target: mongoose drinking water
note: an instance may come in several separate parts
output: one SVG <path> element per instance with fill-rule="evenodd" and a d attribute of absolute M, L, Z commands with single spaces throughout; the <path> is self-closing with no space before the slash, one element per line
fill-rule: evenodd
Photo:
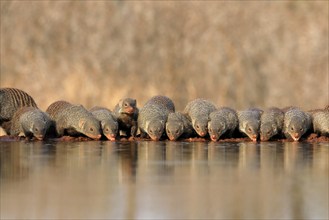
<path fill-rule="evenodd" d="M 119 124 L 119 130 L 125 132 L 127 136 L 136 136 L 136 133 L 138 128 L 137 124 L 137 120 L 139 109 L 137 108 L 137 104 L 136 99 L 128 98 L 124 98 L 126 99 L 121 99 L 117 105 L 114 108 L 113 112 Z"/>
<path fill-rule="evenodd" d="M 284 117 L 284 121 L 283 132 L 288 140 L 292 138 L 294 141 L 298 141 L 311 127 L 312 122 L 311 117 L 309 114 L 304 112 L 300 109 L 296 107 L 291 107 L 285 112 Z"/>
<path fill-rule="evenodd" d="M 2 126 L 3 122 L 6 122 L 11 120 L 15 112 L 20 108 L 24 106 L 28 106 L 37 107 L 37 105 L 31 96 L 25 92 L 21 90 L 14 88 L 0 88 L 0 126 Z"/>
<path fill-rule="evenodd" d="M 193 128 L 192 124 L 187 115 L 180 112 L 173 112 L 169 113 L 168 118 L 166 124 L 166 133 L 169 139 L 172 140 L 176 140 L 181 137 L 182 138 L 188 138 L 195 135 L 195 132 Z"/>
<path fill-rule="evenodd" d="M 238 117 L 236 111 L 230 108 L 226 107 L 222 107 L 210 113 L 209 118 L 208 126 L 208 130 L 210 137 L 211 141 L 218 141 L 219 138 L 224 134 L 228 133 L 231 138 L 238 125 Z"/>
<path fill-rule="evenodd" d="M 25 106 L 17 110 L 13 116 L 11 126 L 10 135 L 17 136 L 22 134 L 26 137 L 30 138 L 34 136 L 35 137 L 39 140 L 43 140 L 44 139 L 47 132 L 50 127 L 52 122 L 48 114 L 35 107 L 29 107 Z"/>
<path fill-rule="evenodd" d="M 94 116 L 81 105 L 72 105 L 71 103 L 64 101 L 56 101 L 50 105 L 46 111 L 54 122 L 56 127 L 56 131 L 59 136 L 62 136 L 66 134 L 75 136 L 76 135 L 83 134 L 93 139 L 101 139 L 101 132 L 100 123 Z"/>
<path fill-rule="evenodd" d="M 311 114 L 313 127 L 314 132 L 324 136 L 329 136 L 329 108 L 323 108 L 325 109 L 312 110 L 308 112 Z"/>
<path fill-rule="evenodd" d="M 242 111 L 238 111 L 239 127 L 240 132 L 245 134 L 253 141 L 257 141 L 258 135 L 259 135 L 260 121 L 262 110 L 260 110 L 256 108 L 252 108 Z"/>
<path fill-rule="evenodd" d="M 271 108 L 267 109 L 266 109 L 261 116 L 260 133 L 260 140 L 263 141 L 267 141 L 274 136 L 282 133 L 284 117 L 284 112 L 278 108 L 274 107 Z"/>
<path fill-rule="evenodd" d="M 141 135 L 143 137 L 147 135 L 153 140 L 159 140 L 162 136 L 164 132 L 165 126 L 169 113 L 174 112 L 175 108 L 174 104 L 172 100 L 165 96 L 155 96 L 146 102 L 146 103 L 140 110 L 138 117 L 138 124 Z"/>
<path fill-rule="evenodd" d="M 208 132 L 208 126 L 209 114 L 214 111 L 216 110 L 216 106 L 211 102 L 207 100 L 199 98 L 189 102 L 185 108 L 184 111 L 189 117 L 192 123 L 192 125 L 197 134 L 202 137 L 206 136 Z"/>
<path fill-rule="evenodd" d="M 112 141 L 114 141 L 116 138 L 118 134 L 118 122 L 116 117 L 109 109 L 101 107 L 96 106 L 89 110 L 94 115 L 94 117 L 100 121 L 103 135 L 108 139 Z"/>

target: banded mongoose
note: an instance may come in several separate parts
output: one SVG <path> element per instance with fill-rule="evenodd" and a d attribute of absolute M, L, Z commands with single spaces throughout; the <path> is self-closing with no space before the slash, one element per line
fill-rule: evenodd
<path fill-rule="evenodd" d="M 184 113 L 188 114 L 189 117 L 192 123 L 192 125 L 197 134 L 201 137 L 205 137 L 207 135 L 208 131 L 208 126 L 209 114 L 217 109 L 217 107 L 211 102 L 207 100 L 199 98 L 191 101 L 188 103 L 184 110 Z"/>
<path fill-rule="evenodd" d="M 255 108 L 249 108 L 249 109 L 242 111 L 238 111 L 239 126 L 239 130 L 240 132 L 245 134 L 253 141 L 257 141 L 258 135 L 259 137 L 260 120 L 262 112 L 262 110 Z"/>
<path fill-rule="evenodd" d="M 34 107 L 25 106 L 17 110 L 13 116 L 11 126 L 10 135 L 16 136 L 23 135 L 26 137 L 30 138 L 35 137 L 39 140 L 43 140 L 45 138 L 46 134 L 50 127 L 52 122 L 48 114 L 35 107 Z"/>
<path fill-rule="evenodd" d="M 140 132 L 142 137 L 149 136 L 153 140 L 159 140 L 162 136 L 164 132 L 165 126 L 169 113 L 174 112 L 175 108 L 173 101 L 169 98 L 165 96 L 155 96 L 146 102 L 146 103 L 140 110 L 138 117 L 138 124 Z"/>
<path fill-rule="evenodd" d="M 222 135 L 227 134 L 231 137 L 238 126 L 238 117 L 236 111 L 228 107 L 222 107 L 217 110 L 212 112 L 211 112 L 209 116 L 208 129 L 209 134 L 212 141 L 218 141 L 219 139 Z"/>
<path fill-rule="evenodd" d="M 260 140 L 263 141 L 267 141 L 276 135 L 280 135 L 282 133 L 284 117 L 284 112 L 278 108 L 274 107 L 265 110 L 261 116 L 260 133 Z"/>
<path fill-rule="evenodd" d="M 29 106 L 38 108 L 37 107 L 37 105 L 31 96 L 25 92 L 19 89 L 13 88 L 0 88 L 0 125 L 1 127 L 3 123 L 11 120 L 15 112 L 20 108 L 24 106 Z"/>
<path fill-rule="evenodd" d="M 173 140 L 177 140 L 179 138 L 188 138 L 194 136 L 195 134 L 192 124 L 187 115 L 180 112 L 173 112 L 169 113 L 168 118 L 166 124 L 166 133 L 169 139 L 173 141 Z"/>
<path fill-rule="evenodd" d="M 138 128 L 137 124 L 137 120 L 139 109 L 137 108 L 137 104 L 136 99 L 128 98 L 123 99 L 119 100 L 119 102 L 114 108 L 113 112 L 119 124 L 119 131 L 121 131 L 125 132 L 127 136 L 131 136 L 135 137 Z"/>
<path fill-rule="evenodd" d="M 68 102 L 64 101 L 56 101 L 50 105 L 46 111 L 55 123 L 57 135 L 62 136 L 66 134 L 74 136 L 82 134 L 87 136 L 93 139 L 101 139 L 101 131 L 100 122 L 87 110 L 81 105 L 74 105 Z"/>
<path fill-rule="evenodd" d="M 159 95 L 155 96 L 154 96 L 147 102 L 152 102 L 150 103 L 155 104 L 161 107 L 170 112 L 175 112 L 175 106 L 172 100 L 169 98 L 165 96 Z"/>
<path fill-rule="evenodd" d="M 283 132 L 287 139 L 291 139 L 291 137 L 294 141 L 298 141 L 311 127 L 312 122 L 311 117 L 308 113 L 304 112 L 300 109 L 296 107 L 291 107 L 285 112 L 284 117 L 284 121 Z"/>
<path fill-rule="evenodd" d="M 312 110 L 308 112 L 311 114 L 313 127 L 314 132 L 321 135 L 325 136 L 329 136 L 329 108 L 323 108 L 325 109 Z"/>
<path fill-rule="evenodd" d="M 112 141 L 114 141 L 116 138 L 118 134 L 118 122 L 116 117 L 109 109 L 102 107 L 97 106 L 90 109 L 90 111 L 94 116 L 94 117 L 100 121 L 103 135 L 108 139 Z"/>

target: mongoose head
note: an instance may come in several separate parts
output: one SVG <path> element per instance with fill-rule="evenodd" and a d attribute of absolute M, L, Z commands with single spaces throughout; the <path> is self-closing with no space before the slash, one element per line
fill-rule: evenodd
<path fill-rule="evenodd" d="M 192 125 L 194 129 L 200 137 L 205 137 L 207 135 L 208 131 L 208 118 L 200 118 L 202 119 L 197 119 L 193 121 L 192 120 Z"/>
<path fill-rule="evenodd" d="M 114 120 L 110 120 L 108 121 L 101 121 L 101 125 L 103 134 L 105 135 L 107 139 L 113 141 L 115 140 L 118 133 L 118 122 Z"/>
<path fill-rule="evenodd" d="M 131 115 L 135 113 L 136 111 L 136 107 L 137 103 L 136 99 L 128 98 L 124 98 L 126 99 L 121 99 L 119 102 L 119 106 L 120 108 L 119 113 L 122 114 L 127 114 Z"/>
<path fill-rule="evenodd" d="M 46 133 L 50 127 L 51 123 L 51 120 L 48 115 L 44 113 L 37 109 L 32 111 L 24 113 L 21 117 L 20 120 L 21 125 L 25 135 L 30 137 L 34 136 L 35 137 L 39 140 L 43 140 L 45 137 Z"/>
<path fill-rule="evenodd" d="M 219 138 L 224 134 L 227 129 L 226 123 L 223 121 L 214 121 L 212 120 L 208 122 L 208 130 L 210 137 L 211 140 L 214 141 L 218 141 Z"/>
<path fill-rule="evenodd" d="M 313 117 L 313 127 L 315 132 L 320 133 L 327 136 L 329 135 L 329 111 L 323 110 L 321 110 L 321 111 L 314 114 Z"/>
<path fill-rule="evenodd" d="M 295 116 L 291 118 L 290 123 L 289 123 L 287 128 L 287 132 L 291 137 L 294 141 L 298 141 L 301 137 L 306 131 L 306 129 L 305 122 L 306 122 L 305 118 L 300 119 L 302 118 L 296 117 Z"/>
<path fill-rule="evenodd" d="M 253 141 L 257 141 L 258 136 L 259 132 L 260 121 L 258 120 L 252 120 L 254 121 L 250 121 L 246 123 L 244 129 L 242 131 Z"/>
<path fill-rule="evenodd" d="M 101 137 L 101 130 L 100 123 L 96 118 L 92 117 L 87 119 L 85 118 L 80 118 L 79 121 L 79 126 L 80 132 L 89 137 L 93 139 L 100 139 Z"/>
<path fill-rule="evenodd" d="M 275 124 L 269 123 L 264 123 L 266 124 L 261 124 L 260 127 L 260 140 L 263 141 L 267 141 L 272 137 L 278 133 L 278 130 Z"/>
<path fill-rule="evenodd" d="M 169 139 L 173 141 L 176 140 L 183 134 L 184 130 L 184 126 L 182 121 L 174 120 L 176 121 L 167 121 L 166 126 L 166 133 Z"/>
<path fill-rule="evenodd" d="M 165 122 L 161 120 L 152 120 L 146 124 L 146 128 L 147 133 L 150 137 L 151 139 L 155 141 L 160 140 L 164 131 L 165 126 Z"/>

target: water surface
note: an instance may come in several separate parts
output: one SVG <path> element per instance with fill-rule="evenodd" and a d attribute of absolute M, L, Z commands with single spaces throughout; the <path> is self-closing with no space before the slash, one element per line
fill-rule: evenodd
<path fill-rule="evenodd" d="M 54 141 L 42 142 L 18 142 L 0 142 L 0 219 L 7 219 L 105 219 L 155 219 L 159 218 L 192 219 L 237 219 L 241 218 L 264 219 L 328 219 L 329 195 L 329 150 L 328 143 L 304 143 L 282 142 L 250 143 L 172 142 L 168 141 L 160 142 L 147 141 L 137 142 L 99 142 L 95 141 L 77 142 L 58 142 Z"/>

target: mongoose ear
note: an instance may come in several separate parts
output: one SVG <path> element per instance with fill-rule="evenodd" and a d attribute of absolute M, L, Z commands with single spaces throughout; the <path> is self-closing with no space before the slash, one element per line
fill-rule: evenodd
<path fill-rule="evenodd" d="M 276 134 L 277 130 L 277 127 L 273 125 L 272 126 L 273 130 Z"/>
<path fill-rule="evenodd" d="M 79 122 L 79 127 L 82 128 L 83 128 L 86 122 L 84 119 L 80 119 Z"/>

